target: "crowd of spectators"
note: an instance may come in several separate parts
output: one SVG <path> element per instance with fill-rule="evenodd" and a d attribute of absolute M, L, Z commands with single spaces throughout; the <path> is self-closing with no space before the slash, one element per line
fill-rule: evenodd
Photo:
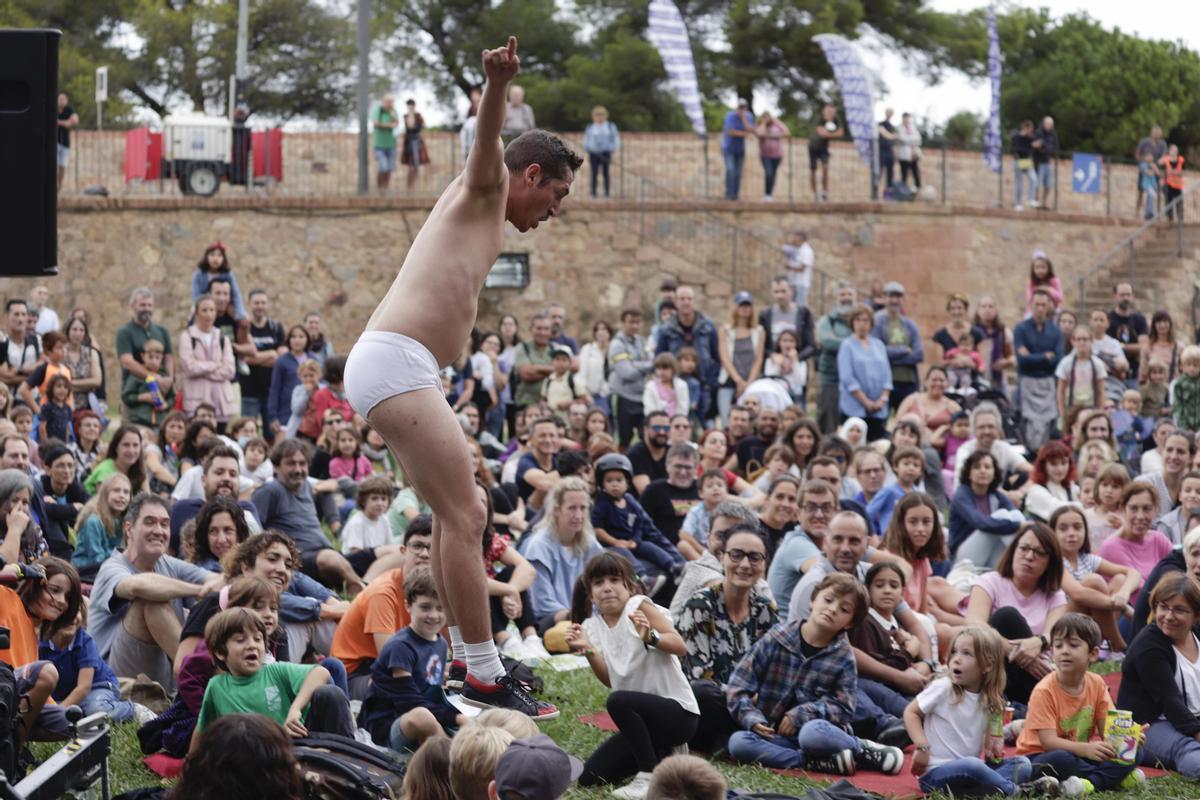
<path fill-rule="evenodd" d="M 1200 644 L 1189 631 L 1200 615 L 1200 466 L 1192 433 L 1200 426 L 1200 346 L 1183 344 L 1167 312 L 1140 313 L 1131 284 L 1114 286 L 1112 307 L 1069 312 L 1048 254 L 1031 255 L 1025 319 L 1006 326 L 992 297 L 948 296 L 945 324 L 927 337 L 907 311 L 905 286 L 889 280 L 864 303 L 852 285 L 838 285 L 831 310 L 816 319 L 805 303 L 814 254 L 800 231 L 783 248 L 768 304 L 741 290 L 724 311 L 703 307 L 696 287 L 663 282 L 648 332 L 639 307 L 593 324 L 582 346 L 561 303 L 477 332 L 442 381 L 475 463 L 480 501 L 490 510 L 479 565 L 487 573 L 494 639 L 512 667 L 575 652 L 611 690 L 606 706 L 619 731 L 581 764 L 560 760 L 567 782 L 620 785 L 618 798 L 652 796 L 655 777 L 681 745 L 773 767 L 897 773 L 908 744 L 928 756 L 925 788 L 955 787 L 965 773 L 1010 792 L 1050 790 L 1028 763 L 1052 762 L 1061 784 L 1109 787 L 1138 778 L 1058 742 L 1088 735 L 1050 702 L 1081 663 L 1125 657 L 1118 706 L 1148 726 L 1143 758 L 1200 778 L 1200 709 L 1191 709 Z M 199 764 L 239 757 L 205 750 L 245 710 L 271 715 L 286 733 L 333 732 L 416 755 L 413 775 L 453 759 L 486 725 L 441 693 L 465 680 L 463 643 L 442 640 L 445 617 L 430 571 L 433 522 L 396 460 L 344 396 L 343 365 L 316 312 L 291 325 L 273 319 L 266 291 L 242 291 L 224 244 L 213 242 L 196 265 L 189 319 L 157 322 L 154 292 L 136 287 L 113 347 L 93 340 L 83 310 L 58 320 L 45 287 L 6 302 L 0 417 L 0 556 L 12 571 L 37 563 L 46 576 L 0 592 L 0 622 L 15 632 L 4 658 L 21 675 L 31 737 L 61 736 L 66 702 L 139 723 L 144 748 L 189 759 L 184 786 Z M 998 697 L 1016 711 L 1007 732 L 1022 754 L 983 775 L 944 740 L 945 696 L 966 693 L 992 712 Z M 162 687 L 171 704 L 155 711 L 121 697 L 120 679 L 141 677 Z M 540 751 L 528 732 L 497 755 Z M 962 747 L 995 747 L 973 726 Z M 263 685 L 287 701 L 260 705 Z"/>

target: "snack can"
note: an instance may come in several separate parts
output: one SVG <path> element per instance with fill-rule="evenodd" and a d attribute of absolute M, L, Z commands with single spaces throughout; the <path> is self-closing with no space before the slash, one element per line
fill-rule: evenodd
<path fill-rule="evenodd" d="M 988 735 L 997 738 L 1003 738 L 1004 714 L 998 713 L 989 714 L 988 731 Z"/>
<path fill-rule="evenodd" d="M 1105 739 L 1115 751 L 1114 762 L 1124 764 L 1134 764 L 1137 756 L 1139 726 L 1134 722 L 1130 711 L 1111 709 L 1107 711 L 1104 730 Z"/>
<path fill-rule="evenodd" d="M 1003 722 L 1004 725 L 1008 725 L 1012 723 L 1014 718 L 1014 707 L 1011 705 L 1007 705 L 1005 708 Z"/>

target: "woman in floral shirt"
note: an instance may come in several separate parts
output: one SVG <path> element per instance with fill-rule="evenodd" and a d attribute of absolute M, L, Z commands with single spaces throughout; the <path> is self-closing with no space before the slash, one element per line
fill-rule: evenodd
<path fill-rule="evenodd" d="M 680 613 L 677 627 L 687 647 L 687 653 L 682 662 L 685 673 L 692 681 L 692 688 L 701 709 L 701 719 L 692 746 L 705 752 L 714 752 L 725 747 L 728 737 L 738 728 L 727 710 L 724 686 L 737 663 L 778 620 L 777 608 L 770 599 L 753 590 L 765 573 L 767 565 L 767 546 L 765 537 L 755 526 L 738 523 L 722 533 L 720 547 L 724 577 L 722 581 L 696 592 L 688 599 Z"/>

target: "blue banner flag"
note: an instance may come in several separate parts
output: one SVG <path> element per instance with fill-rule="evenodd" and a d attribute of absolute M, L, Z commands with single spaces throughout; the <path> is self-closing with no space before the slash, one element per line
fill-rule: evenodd
<path fill-rule="evenodd" d="M 838 83 L 843 99 L 848 127 L 861 159 L 874 170 L 874 147 L 879 132 L 874 117 L 872 85 L 867 72 L 852 43 L 843 37 L 835 34 L 821 34 L 813 38 L 821 47 Z"/>
<path fill-rule="evenodd" d="M 1001 81 L 1001 54 L 994 10 L 989 10 L 988 26 L 989 47 L 988 52 L 988 67 L 991 86 L 991 104 L 989 116 L 985 127 L 983 157 L 989 169 L 998 173 L 1001 168 L 1000 103 Z"/>
<path fill-rule="evenodd" d="M 647 37 L 659 52 L 673 91 L 691 122 L 696 133 L 702 136 L 706 135 L 705 121 L 701 105 L 692 51 L 687 30 L 679 11 L 672 0 L 651 0 L 648 10 L 648 20 Z"/>

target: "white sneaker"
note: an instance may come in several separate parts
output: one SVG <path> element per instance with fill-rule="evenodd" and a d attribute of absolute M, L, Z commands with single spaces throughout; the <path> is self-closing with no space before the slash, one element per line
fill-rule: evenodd
<path fill-rule="evenodd" d="M 947 575 L 946 580 L 951 586 L 964 593 L 968 593 L 976 577 L 976 571 L 972 562 L 968 559 L 964 558 L 955 563 L 953 567 Z"/>
<path fill-rule="evenodd" d="M 528 656 L 528 652 L 523 645 L 519 637 L 510 635 L 499 647 L 499 653 L 517 661 L 521 661 Z"/>
<path fill-rule="evenodd" d="M 1030 207 L 1036 209 L 1040 207 L 1040 205 L 1039 201 L 1035 199 L 1030 201 L 1029 204 Z"/>
<path fill-rule="evenodd" d="M 522 641 L 522 645 L 526 655 L 526 660 L 537 660 L 539 663 L 544 660 L 548 659 L 552 656 L 545 648 L 540 638 L 535 634 L 531 634 Z"/>
<path fill-rule="evenodd" d="M 650 772 L 638 772 L 631 782 L 625 786 L 612 791 L 612 796 L 621 800 L 644 800 L 648 792 L 652 776 Z"/>
<path fill-rule="evenodd" d="M 134 702 L 134 717 L 140 727 L 157 718 L 157 714 L 153 710 L 142 704 Z"/>
<path fill-rule="evenodd" d="M 1073 776 L 1060 782 L 1059 788 L 1059 792 L 1062 796 L 1070 798 L 1078 798 L 1094 792 L 1094 789 L 1091 783 L 1077 776 Z"/>
<path fill-rule="evenodd" d="M 1016 204 L 1012 210 L 1020 212 L 1024 210 L 1024 206 L 1020 204 Z"/>

